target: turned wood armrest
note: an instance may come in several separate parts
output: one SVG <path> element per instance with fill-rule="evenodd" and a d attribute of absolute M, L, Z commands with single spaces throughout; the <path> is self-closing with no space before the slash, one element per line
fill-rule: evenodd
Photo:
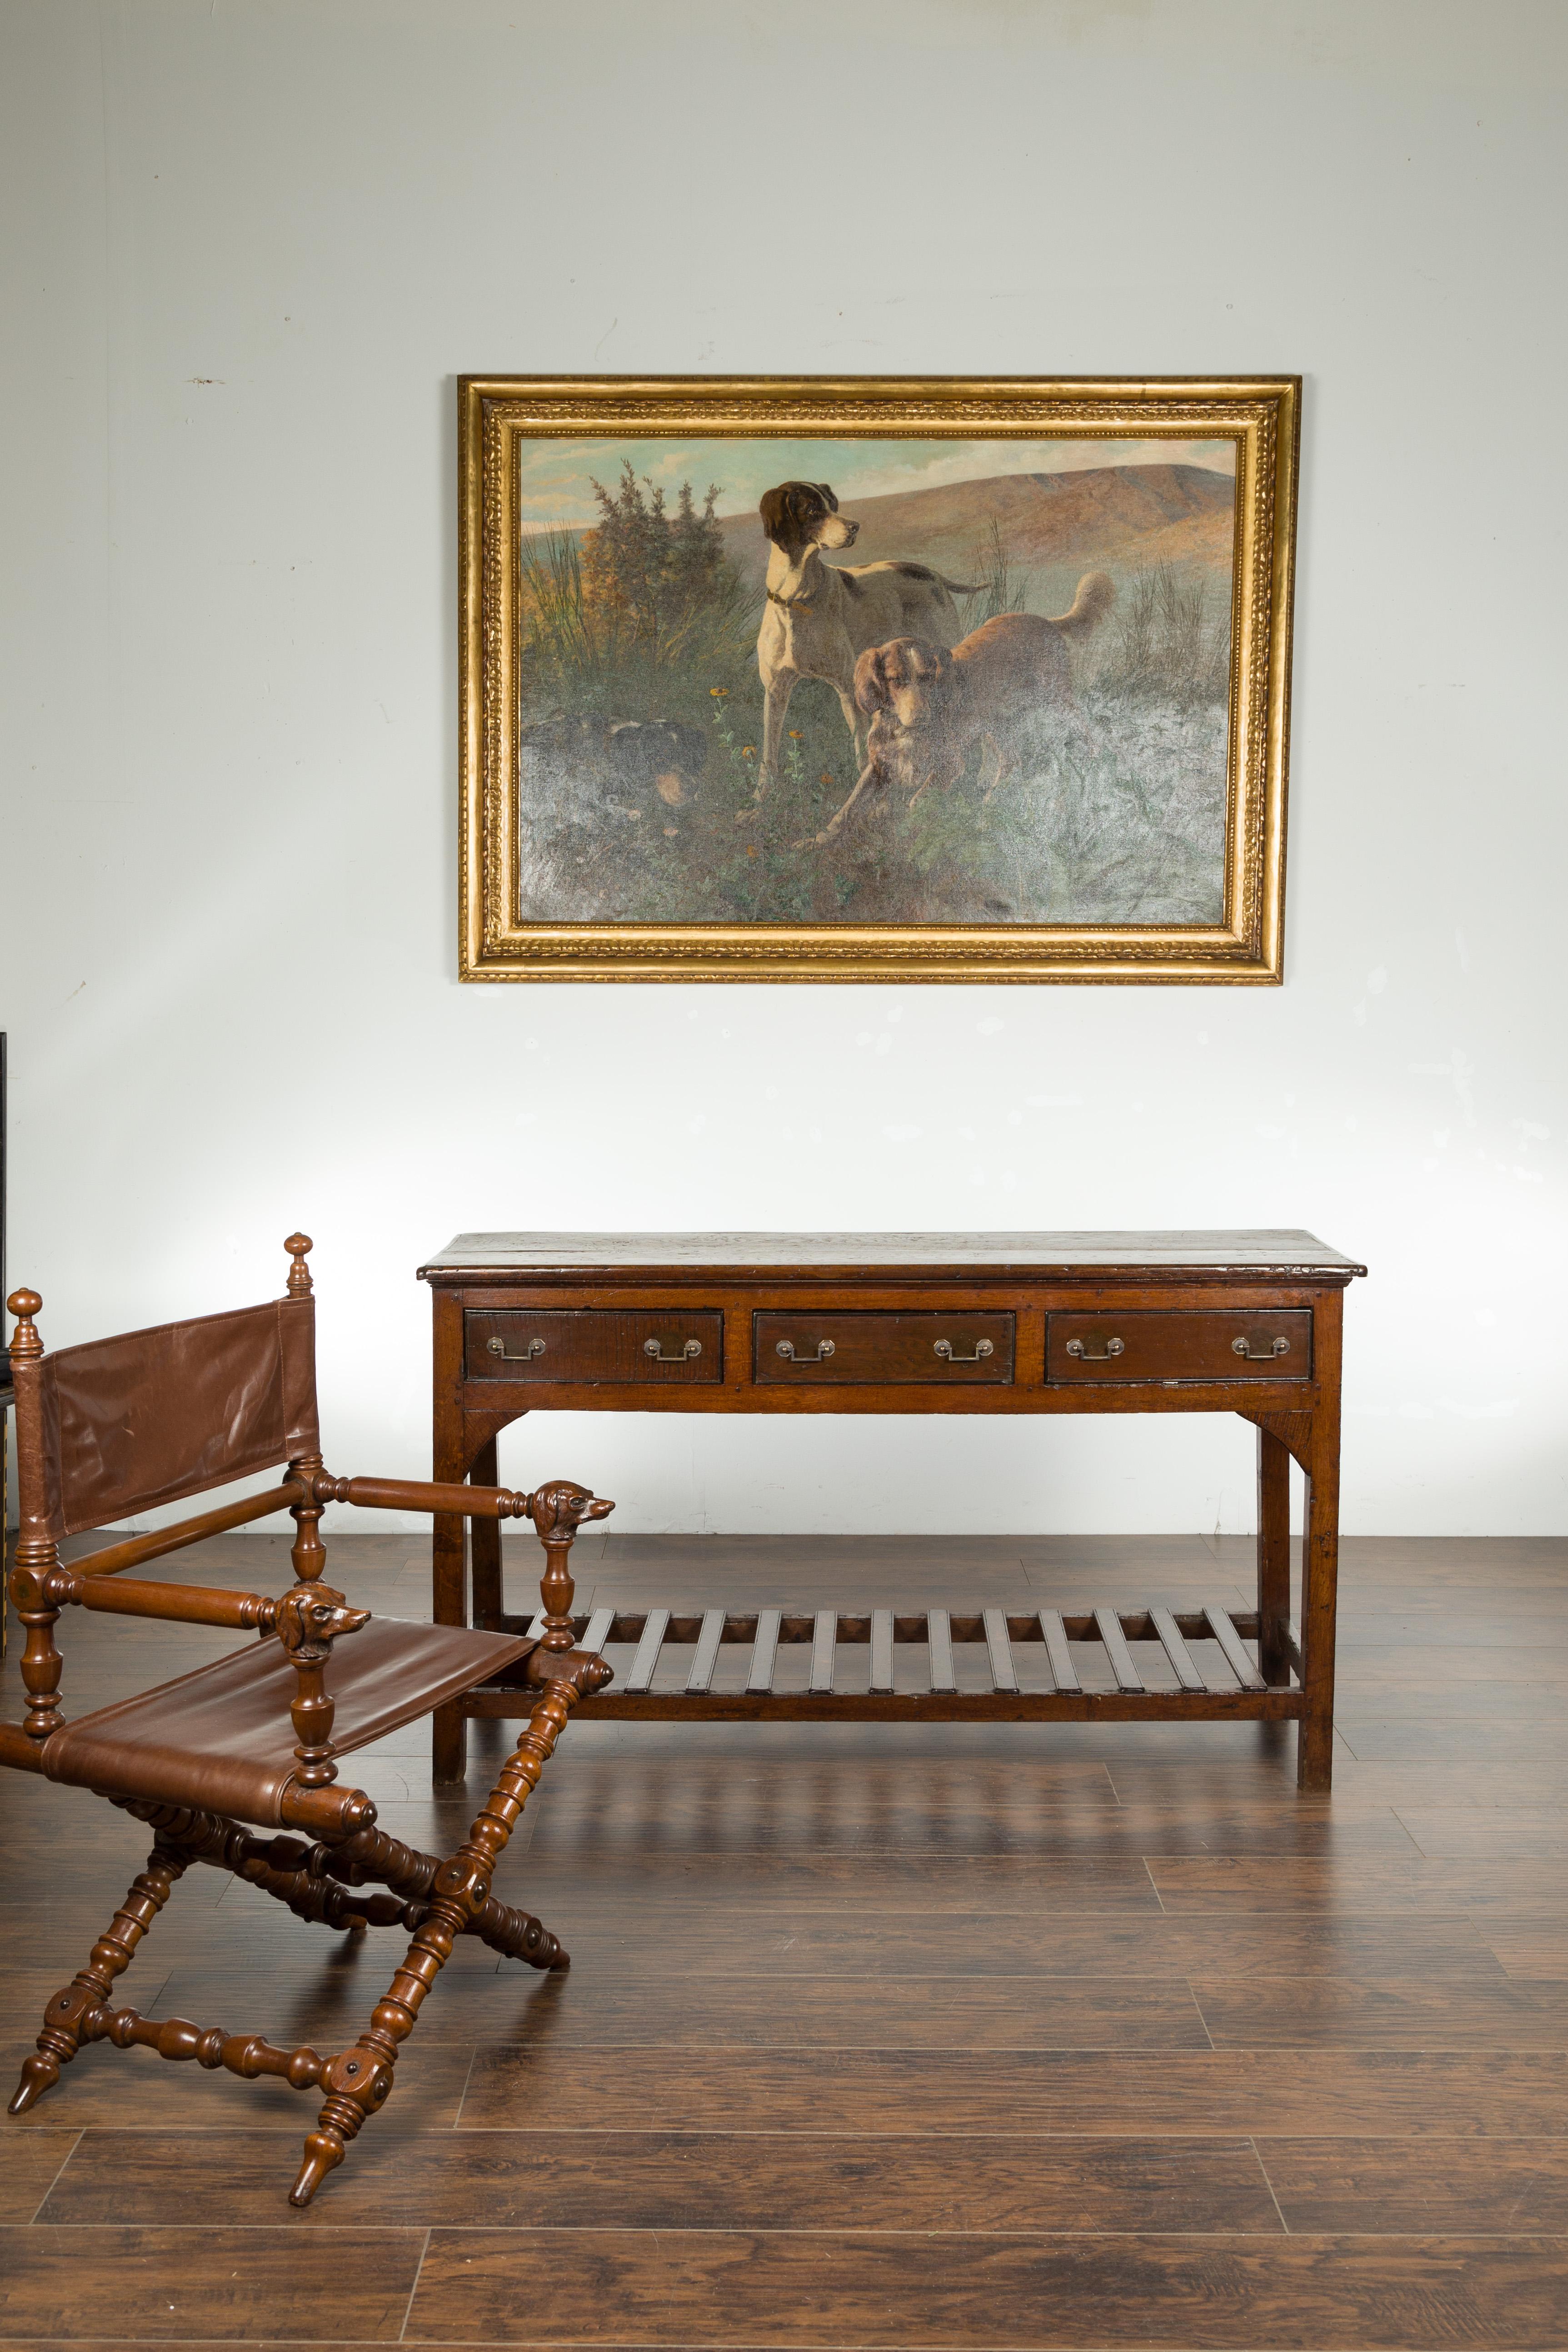
<path fill-rule="evenodd" d="M 531 1495 L 498 1487 L 366 1477 L 338 1478 L 321 1472 L 311 1480 L 315 1500 L 343 1502 L 354 1507 L 436 1513 L 500 1519 L 531 1517 Z"/>
<path fill-rule="evenodd" d="M 111 1582 L 76 1569 L 61 1568 L 53 1571 L 47 1582 L 47 1597 L 56 1605 L 82 1605 L 90 1611 L 242 1630 L 271 1632 L 277 1627 L 279 1601 L 256 1593 L 176 1585 L 155 1580 L 125 1579 Z"/>
<path fill-rule="evenodd" d="M 363 1477 L 339 1478 L 321 1471 L 310 1479 L 310 1490 L 317 1503 L 338 1501 L 363 1507 L 396 1509 L 493 1519 L 529 1518 L 547 1547 L 569 1547 L 580 1525 L 605 1517 L 615 1506 L 571 1480 L 546 1480 L 532 1494 L 486 1486 Z"/>

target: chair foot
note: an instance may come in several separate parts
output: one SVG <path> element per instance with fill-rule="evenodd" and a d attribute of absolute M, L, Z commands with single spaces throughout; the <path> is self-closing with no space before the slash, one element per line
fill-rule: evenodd
<path fill-rule="evenodd" d="M 345 2151 L 344 2140 L 334 2131 L 318 2129 L 307 2137 L 301 2167 L 289 2197 L 289 2205 L 301 2209 L 309 2205 L 329 2172 L 342 2162 Z"/>
<path fill-rule="evenodd" d="M 49 2000 L 34 2053 L 24 2061 L 19 2083 L 7 2111 L 13 2116 L 24 2115 L 58 2082 L 62 2068 L 75 2058 L 83 2044 L 100 2038 L 108 2011 L 102 2001 L 102 1979 L 89 1969 Z M 105 1940 L 93 1947 L 95 1962 L 109 1949 Z"/>
<path fill-rule="evenodd" d="M 516 1958 L 539 1970 L 557 1970 L 570 1967 L 570 1958 L 554 1935 L 532 1916 L 504 1906 L 489 1896 L 468 1923 L 466 1931 L 506 1957 Z"/>
<path fill-rule="evenodd" d="M 38 2053 L 29 2055 L 23 2064 L 20 2083 L 9 2105 L 8 2113 L 15 2117 L 26 2114 L 59 2079 L 61 2068 L 59 2058 L 51 2053 Z"/>

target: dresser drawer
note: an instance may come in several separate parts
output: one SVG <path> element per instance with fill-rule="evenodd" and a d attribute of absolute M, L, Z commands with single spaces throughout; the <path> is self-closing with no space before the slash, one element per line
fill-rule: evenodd
<path fill-rule="evenodd" d="M 1312 1318 L 1310 1308 L 1258 1311 L 1051 1313 L 1047 1317 L 1047 1376 L 1048 1382 L 1183 1382 L 1229 1383 L 1244 1380 L 1305 1381 L 1311 1377 Z"/>
<path fill-rule="evenodd" d="M 1007 1384 L 1013 1380 L 1016 1318 L 1011 1312 L 801 1313 L 760 1310 L 753 1317 L 753 1379 L 756 1384 L 805 1385 L 865 1383 L 952 1385 L 979 1383 Z"/>
<path fill-rule="evenodd" d="M 624 1383 L 669 1386 L 721 1382 L 722 1376 L 722 1315 L 717 1310 L 626 1311 L 602 1309 L 468 1309 L 465 1315 L 466 1379 L 525 1383 Z"/>

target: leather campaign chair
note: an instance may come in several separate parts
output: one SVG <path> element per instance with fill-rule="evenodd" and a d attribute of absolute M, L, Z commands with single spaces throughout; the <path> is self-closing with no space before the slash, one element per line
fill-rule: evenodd
<path fill-rule="evenodd" d="M 289 2201 L 303 2207 L 392 2090 L 397 2051 L 459 1935 L 544 1969 L 569 1964 L 554 1936 L 489 1892 L 495 1865 L 577 1699 L 610 1682 L 607 1664 L 574 1646 L 569 1551 L 577 1528 L 614 1507 L 572 1481 L 550 1481 L 529 1495 L 502 1488 L 329 1475 L 319 1446 L 310 1239 L 296 1234 L 283 1299 L 46 1353 L 35 1324 L 42 1301 L 28 1289 L 11 1296 L 21 1516 L 10 1593 L 27 1637 L 20 1672 L 30 1702 L 24 1725 L 0 1724 L 0 1763 L 94 1792 L 153 1828 L 150 1859 L 73 1982 L 52 1998 L 9 2111 L 26 2113 L 87 2042 L 103 2041 L 325 2094 Z M 406 1957 L 355 2045 L 331 2056 L 110 2005 L 111 1989 L 185 1870 L 199 1862 L 231 1871 L 308 1920 L 356 1932 L 375 1924 L 414 1930 Z M 327 1503 L 531 1521 L 545 1548 L 542 1617 L 521 1636 L 375 1618 L 324 1582 L 321 1520 Z M 448 1860 L 425 1854 L 380 1831 L 370 1796 L 339 1780 L 338 1759 L 481 1683 L 512 1685 L 527 1726 L 463 1844 Z M 261 1638 L 205 1666 L 72 1721 L 62 1713 L 57 1622 L 66 1606 L 250 1632 Z M 293 1586 L 280 1597 L 124 1577 L 148 1560 L 285 1508 L 294 1517 Z M 236 1503 L 60 1563 L 60 1540 L 276 1467 L 282 1483 Z"/>

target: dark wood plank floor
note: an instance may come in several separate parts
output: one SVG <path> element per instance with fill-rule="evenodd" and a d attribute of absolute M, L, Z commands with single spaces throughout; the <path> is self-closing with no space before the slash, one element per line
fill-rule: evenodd
<path fill-rule="evenodd" d="M 0 2341 L 39 2347 L 68 2342 L 834 2347 L 1553 2347 L 1568 2345 L 1568 1543 L 1373 1541 L 1346 1545 L 1335 1795 L 1297 1798 L 1290 1730 L 1259 1726 L 573 1726 L 503 1865 L 498 1891 L 545 1916 L 575 1957 L 569 1976 L 547 1979 L 464 1945 L 428 2000 L 388 2108 L 303 2216 L 284 2203 L 310 2099 L 100 2046 L 84 2053 L 33 2116 L 0 2126 Z M 1247 1601 L 1251 1547 L 1236 1539 L 681 1539 L 594 1536 L 579 1546 L 580 1601 L 1021 1602 Z M 403 1945 L 384 1930 L 353 1947 L 207 1870 L 184 1880 L 123 1987 L 140 2009 L 334 2049 L 358 2033 Z M 75 1792 L 3 1775 L 5 2080 L 145 1856 L 145 1832 Z M 458 1843 L 508 1736 L 476 1725 L 468 1799 L 433 1800 L 425 1727 L 355 1759 L 390 1830 L 431 1848 Z M 64 1695 L 75 1713 L 233 1644 L 226 1637 L 72 1616 Z M 417 1539 L 353 1537 L 331 1546 L 336 1580 L 378 1610 L 425 1614 L 428 1560 Z M 174 1573 L 276 1591 L 288 1581 L 281 1541 L 241 1536 L 168 1565 Z M 526 1604 L 538 1552 L 508 1542 L 512 1606 Z M 14 1641 L 5 1704 L 19 1710 Z"/>

